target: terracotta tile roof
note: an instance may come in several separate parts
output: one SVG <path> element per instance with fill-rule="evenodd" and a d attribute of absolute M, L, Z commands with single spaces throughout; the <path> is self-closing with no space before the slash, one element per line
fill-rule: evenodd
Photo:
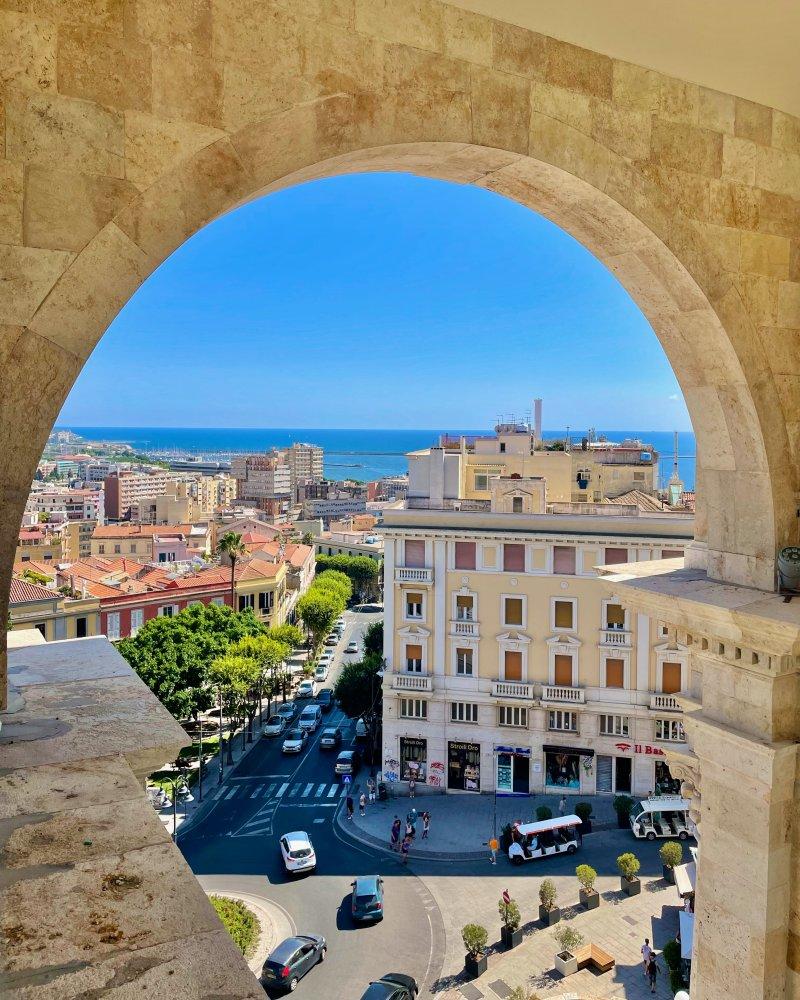
<path fill-rule="evenodd" d="M 10 591 L 10 604 L 15 604 L 32 602 L 46 600 L 58 600 L 61 596 L 58 592 L 28 581 L 12 577 Z"/>
<path fill-rule="evenodd" d="M 52 563 L 34 560 L 28 560 L 24 562 L 21 561 L 14 564 L 13 571 L 16 575 L 20 576 L 28 569 L 46 576 L 54 580 L 57 572 L 56 565 Z"/>

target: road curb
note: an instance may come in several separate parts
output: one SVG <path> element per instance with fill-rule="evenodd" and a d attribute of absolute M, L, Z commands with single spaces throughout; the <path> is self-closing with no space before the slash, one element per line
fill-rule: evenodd
<path fill-rule="evenodd" d="M 398 852 L 393 851 L 387 846 L 385 841 L 363 831 L 353 824 L 349 824 L 342 818 L 343 810 L 339 809 L 334 818 L 334 823 L 345 838 L 356 844 L 371 847 L 390 857 L 399 858 Z M 438 862 L 474 861 L 488 858 L 488 851 L 449 853 L 430 851 L 416 851 L 412 849 L 408 853 L 409 860 L 428 860 Z"/>

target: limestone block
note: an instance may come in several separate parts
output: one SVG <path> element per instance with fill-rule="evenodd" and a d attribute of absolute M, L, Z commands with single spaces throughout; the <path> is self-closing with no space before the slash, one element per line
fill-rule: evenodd
<path fill-rule="evenodd" d="M 736 98 L 734 133 L 737 137 L 749 139 L 762 145 L 770 145 L 772 138 L 772 109 L 741 98 Z"/>
<path fill-rule="evenodd" d="M 694 125 L 699 123 L 700 93 L 700 86 L 671 77 L 662 77 L 660 82 L 658 114 L 662 119 Z"/>
<path fill-rule="evenodd" d="M 778 286 L 777 319 L 777 325 L 786 328 L 795 328 L 800 326 L 800 282 L 781 281 Z"/>
<path fill-rule="evenodd" d="M 709 244 L 721 265 L 727 272 L 738 272 L 739 267 L 741 232 L 736 228 L 713 224 L 709 224 L 705 227 L 708 234 Z"/>
<path fill-rule="evenodd" d="M 124 121 L 121 113 L 113 112 L 92 103 L 61 96 L 15 94 L 9 98 L 6 107 L 6 145 L 8 159 L 49 167 L 55 164 L 82 172 L 104 174 L 114 177 L 124 177 Z"/>
<path fill-rule="evenodd" d="M 118 312 L 153 269 L 159 261 L 151 258 L 113 223 L 109 223 L 97 235 L 75 261 L 66 280 L 57 286 L 37 312 L 30 325 L 33 331 L 84 361 Z"/>
<path fill-rule="evenodd" d="M 146 188 L 165 172 L 175 167 L 179 161 L 223 137 L 224 133 L 220 130 L 175 119 L 166 119 L 135 111 L 127 111 L 125 115 L 125 158 L 127 179 L 141 190 Z"/>
<path fill-rule="evenodd" d="M 772 145 L 787 152 L 800 153 L 800 118 L 777 110 L 773 110 L 773 122 Z"/>
<path fill-rule="evenodd" d="M 546 40 L 546 80 L 552 84 L 606 100 L 610 100 L 612 95 L 612 80 L 613 76 L 612 61 L 610 57 L 549 37 Z"/>
<path fill-rule="evenodd" d="M 672 210 L 669 205 L 663 191 L 656 186 L 651 175 L 639 164 L 633 165 L 626 160 L 618 159 L 611 163 L 607 179 L 603 189 L 614 201 L 622 205 L 647 226 L 648 230 L 656 237 L 663 240 L 667 237 L 671 223 Z"/>
<path fill-rule="evenodd" d="M 790 246 L 787 238 L 751 232 L 744 232 L 741 238 L 741 269 L 746 272 L 764 275 L 777 278 L 788 278 L 789 254 Z"/>
<path fill-rule="evenodd" d="M 220 65 L 228 60 L 258 67 L 263 66 L 265 53 L 269 53 L 274 74 L 278 72 L 278 66 L 288 75 L 299 73 L 301 68 L 301 46 L 296 3 L 292 8 L 266 5 L 259 0 L 213 0 L 212 41 L 212 53 L 215 61 Z"/>
<path fill-rule="evenodd" d="M 435 52 L 444 52 L 444 5 L 430 0 L 356 0 L 355 13 L 356 31 L 393 43 L 397 43 Z"/>
<path fill-rule="evenodd" d="M 722 177 L 726 179 L 744 184 L 755 185 L 756 163 L 757 146 L 749 140 L 741 139 L 728 135 L 723 135 L 723 144 Z"/>
<path fill-rule="evenodd" d="M 593 110 L 592 99 L 585 95 L 535 80 L 531 83 L 531 109 L 548 117 L 562 122 L 589 135 L 592 130 L 592 120 Z"/>
<path fill-rule="evenodd" d="M 471 90 L 469 65 L 464 62 L 440 56 L 403 45 L 388 45 L 386 49 L 385 84 L 389 102 L 387 110 L 394 134 L 404 136 L 412 140 L 462 141 L 471 137 Z"/>
<path fill-rule="evenodd" d="M 748 185 L 726 180 L 711 180 L 709 188 L 710 197 L 709 204 L 709 220 L 715 224 L 743 229 L 756 229 L 759 223 L 759 191 Z"/>
<path fill-rule="evenodd" d="M 0 324 L 27 325 L 42 301 L 72 260 L 73 255 L 66 252 L 0 244 L 0 272 L 5 278 L 0 284 Z"/>
<path fill-rule="evenodd" d="M 24 229 L 26 246 L 77 251 L 82 249 L 112 217 L 136 195 L 136 188 L 127 180 L 110 177 L 100 177 L 33 165 L 27 172 L 25 195 Z"/>
<path fill-rule="evenodd" d="M 126 10 L 126 26 L 129 33 L 144 41 L 200 54 L 209 52 L 211 47 L 212 0 L 170 0 L 168 14 L 165 10 L 163 0 L 135 0 Z"/>
<path fill-rule="evenodd" d="M 0 243 L 15 244 L 22 244 L 23 178 L 23 164 L 0 159 Z"/>
<path fill-rule="evenodd" d="M 650 114 L 658 111 L 660 104 L 661 83 L 662 77 L 655 71 L 634 64 L 614 59 L 612 77 L 612 99 L 617 105 Z"/>
<path fill-rule="evenodd" d="M 493 64 L 494 24 L 489 18 L 474 13 L 445 5 L 443 13 L 444 17 L 444 55 L 482 65 L 489 66 Z"/>
<path fill-rule="evenodd" d="M 56 31 L 54 25 L 45 20 L 36 19 L 11 11 L 0 11 L 0 92 L 11 86 L 54 93 L 56 81 Z"/>
<path fill-rule="evenodd" d="M 643 175 L 653 182 L 654 186 L 663 192 L 666 203 L 672 206 L 673 212 L 676 206 L 686 215 L 696 219 L 706 220 L 709 214 L 711 182 L 705 177 L 689 174 L 682 170 L 643 161 L 638 166 Z"/>
<path fill-rule="evenodd" d="M 60 93 L 124 110 L 129 108 L 144 111 L 150 110 L 152 101 L 151 50 L 149 46 L 111 34 L 84 27 L 60 26 L 58 33 L 58 88 Z"/>
<path fill-rule="evenodd" d="M 790 280 L 796 282 L 800 282 L 800 240 L 792 240 L 790 250 L 790 265 L 789 270 L 790 276 Z"/>
<path fill-rule="evenodd" d="M 622 108 L 612 103 L 592 100 L 592 111 L 591 135 L 599 142 L 620 155 L 633 160 L 648 158 L 650 147 L 650 132 L 651 118 L 647 114 Z"/>
<path fill-rule="evenodd" d="M 582 178 L 600 189 L 604 189 L 614 157 L 608 149 L 585 134 L 565 124 L 533 111 L 531 117 L 530 154 Z"/>
<path fill-rule="evenodd" d="M 760 190 L 758 200 L 758 227 L 760 231 L 796 238 L 800 231 L 800 200 L 765 190 Z"/>
<path fill-rule="evenodd" d="M 698 124 L 702 127 L 729 134 L 733 134 L 735 122 L 735 98 L 731 95 L 704 87 L 699 87 Z"/>
<path fill-rule="evenodd" d="M 528 153 L 530 110 L 530 83 L 525 79 L 489 68 L 473 67 L 471 71 L 473 141 L 480 145 L 500 148 L 520 153 Z"/>
<path fill-rule="evenodd" d="M 495 67 L 502 71 L 514 73 L 534 79 L 543 80 L 546 72 L 546 40 L 544 36 L 517 26 L 496 20 L 492 25 L 493 38 L 492 45 L 492 60 Z"/>
<path fill-rule="evenodd" d="M 697 415 L 695 426 L 702 426 L 705 484 L 709 500 L 709 544 L 711 544 L 711 523 L 717 524 L 722 535 L 727 535 L 732 529 L 732 513 L 725 508 L 726 501 L 722 498 L 727 491 L 729 495 L 733 485 L 729 478 L 723 480 L 719 476 L 720 472 L 734 472 L 735 462 L 729 430 L 716 388 L 712 385 L 694 387 L 685 392 L 686 404 L 690 412 Z"/>
<path fill-rule="evenodd" d="M 304 41 L 302 75 L 295 81 L 285 81 L 285 74 L 275 82 L 275 91 L 288 94 L 293 105 L 326 93 L 352 93 L 356 91 L 381 91 L 383 82 L 384 43 L 355 34 L 349 29 L 333 23 L 308 24 L 304 31 Z M 269 103 L 275 103 L 272 96 Z"/>
<path fill-rule="evenodd" d="M 159 48 L 154 49 L 152 95 L 152 110 L 155 115 L 167 119 L 177 119 L 211 127 L 220 127 L 223 123 L 223 78 L 221 68 L 205 55 L 196 55 L 190 52 Z"/>
<path fill-rule="evenodd" d="M 759 147 L 757 155 L 756 168 L 756 183 L 761 187 L 783 194 L 800 199 L 800 154 L 772 148 L 763 148 Z"/>
<path fill-rule="evenodd" d="M 717 179 L 721 176 L 722 162 L 722 135 L 718 133 L 691 125 L 654 119 L 652 129 L 652 144 L 651 157 L 655 163 Z"/>
<path fill-rule="evenodd" d="M 58 24 L 67 23 L 90 26 L 105 31 L 121 34 L 123 29 L 123 18 L 124 0 L 29 0 L 31 13 L 37 18 L 45 18 Z"/>
<path fill-rule="evenodd" d="M 784 374 L 796 376 L 800 375 L 800 328 L 788 328 L 766 327 L 761 326 L 757 331 L 765 353 L 769 360 L 772 371 L 778 374 Z"/>

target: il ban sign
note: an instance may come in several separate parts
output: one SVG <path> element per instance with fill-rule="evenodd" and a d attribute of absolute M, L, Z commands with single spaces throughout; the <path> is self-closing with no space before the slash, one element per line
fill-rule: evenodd
<path fill-rule="evenodd" d="M 636 743 L 633 744 L 624 742 L 621 742 L 614 745 L 623 752 L 633 750 L 634 754 L 661 756 L 665 756 L 664 752 L 661 748 L 646 744 Z"/>

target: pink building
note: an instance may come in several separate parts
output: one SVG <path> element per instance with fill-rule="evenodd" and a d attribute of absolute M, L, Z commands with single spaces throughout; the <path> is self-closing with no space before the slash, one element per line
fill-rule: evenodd
<path fill-rule="evenodd" d="M 152 562 L 157 563 L 166 563 L 186 561 L 190 558 L 187 547 L 186 538 L 182 532 L 165 532 L 153 535 L 153 547 Z"/>

